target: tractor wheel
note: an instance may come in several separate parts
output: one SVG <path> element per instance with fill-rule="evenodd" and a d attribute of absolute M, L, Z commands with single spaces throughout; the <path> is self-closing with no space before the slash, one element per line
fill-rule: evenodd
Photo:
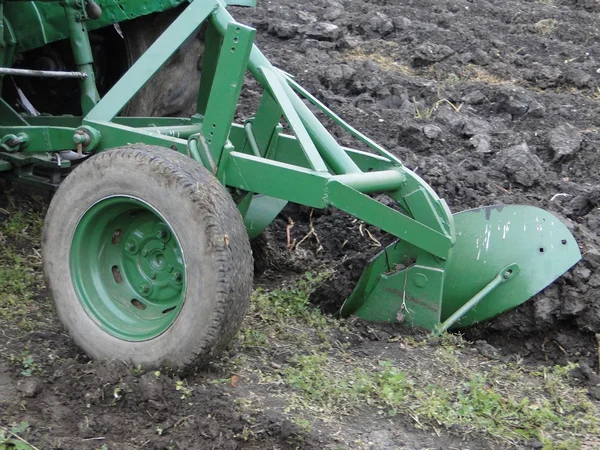
<path fill-rule="evenodd" d="M 249 240 L 240 214 L 227 191 L 206 169 L 180 154 L 160 147 L 132 145 L 99 153 L 77 167 L 61 185 L 53 199 L 46 218 L 43 236 L 43 265 L 45 279 L 60 319 L 76 343 L 93 359 L 125 361 L 148 368 L 162 366 L 180 369 L 203 364 L 227 344 L 240 327 L 249 303 L 253 278 L 253 265 Z"/>

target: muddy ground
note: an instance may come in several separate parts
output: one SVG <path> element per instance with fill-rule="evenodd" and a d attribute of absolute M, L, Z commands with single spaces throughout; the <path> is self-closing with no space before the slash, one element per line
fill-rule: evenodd
<path fill-rule="evenodd" d="M 481 373 L 504 400 L 526 384 L 531 391 L 518 391 L 542 409 L 548 400 L 558 418 L 583 413 L 597 417 L 599 393 L 597 334 L 600 330 L 600 307 L 596 293 L 600 283 L 600 177 L 598 169 L 600 140 L 600 63 L 597 1 L 542 0 L 538 1 L 364 1 L 260 1 L 256 9 L 231 8 L 235 18 L 258 28 L 257 43 L 268 57 L 349 122 L 401 157 L 405 164 L 424 178 L 449 204 L 453 212 L 489 204 L 528 204 L 547 209 L 568 223 L 585 257 L 573 270 L 520 308 L 466 332 L 467 341 L 429 340 L 401 329 L 356 322 L 334 322 L 302 311 L 294 316 L 272 314 L 261 301 L 268 294 L 257 293 L 246 326 L 227 354 L 208 369 L 181 379 L 169 373 L 147 373 L 120 363 L 102 364 L 89 361 L 71 342 L 54 315 L 40 276 L 39 231 L 46 199 L 23 197 L 10 189 L 0 196 L 3 255 L 0 331 L 0 426 L 28 422 L 17 434 L 37 448 L 75 449 L 178 448 L 391 448 L 598 448 L 598 428 L 533 421 L 522 428 L 539 432 L 516 437 L 499 427 L 479 426 L 472 415 L 470 424 L 427 410 L 422 394 L 432 385 L 456 386 L 454 406 L 459 407 L 465 392 L 475 393 L 473 382 Z M 367 258 L 390 238 L 334 210 L 320 211 L 289 205 L 269 230 L 278 255 L 256 284 L 278 290 L 310 271 L 335 271 L 310 297 L 317 304 L 348 292 Z M 417 385 L 427 380 L 419 392 L 409 390 L 402 407 L 374 392 L 359 398 L 334 393 L 345 391 L 328 377 L 305 376 L 315 383 L 299 383 L 294 371 L 311 368 L 302 357 L 323 351 L 328 360 L 313 360 L 343 380 L 356 369 L 379 374 L 381 362 L 389 361 Z M 238 118 L 247 118 L 261 90 L 249 79 Z M 576 362 L 560 391 L 548 384 L 557 368 Z M 361 147 L 334 127 L 341 144 Z M 291 236 L 296 245 L 290 252 L 285 231 L 292 220 Z M 269 302 L 289 298 L 275 292 Z M 316 233 L 306 238 L 312 225 Z"/>

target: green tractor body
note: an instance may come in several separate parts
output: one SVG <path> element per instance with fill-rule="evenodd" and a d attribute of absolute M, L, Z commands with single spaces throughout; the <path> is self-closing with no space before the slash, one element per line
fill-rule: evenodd
<path fill-rule="evenodd" d="M 261 234 L 289 201 L 316 208 L 335 207 L 398 238 L 369 262 L 355 289 L 340 311 L 344 315 L 355 314 L 370 321 L 399 322 L 440 332 L 486 320 L 519 305 L 552 283 L 580 259 L 579 247 L 562 221 L 547 212 L 531 206 L 493 206 L 452 214 L 447 205 L 418 175 L 406 168 L 398 158 L 349 125 L 294 81 L 293 77 L 271 65 L 254 44 L 255 30 L 236 22 L 226 9 L 227 3 L 251 7 L 252 1 L 195 0 L 190 2 L 68 0 L 27 2 L 10 0 L 0 5 L 4 41 L 0 51 L 3 94 L 0 104 L 0 176 L 57 192 L 46 223 L 44 257 L 45 274 L 62 320 L 76 340 L 90 355 L 101 358 L 117 357 L 149 365 L 168 363 L 180 366 L 212 356 L 237 329 L 245 307 L 252 275 L 245 241 Z M 139 117 L 124 114 L 135 95 L 143 89 L 178 50 L 196 36 L 205 23 L 201 79 L 196 91 L 195 113 L 185 117 Z M 174 8 L 181 11 L 160 37 L 108 85 L 100 89 L 91 36 L 93 30 L 119 29 L 131 20 Z M 20 85 L 29 80 L 78 80 L 78 114 L 40 114 Z M 248 70 L 265 89 L 255 114 L 243 124 L 233 123 L 244 78 Z M 68 41 L 73 66 L 69 67 L 50 63 L 25 68 L 22 55 Z M 342 147 L 311 112 L 310 103 L 371 150 L 361 151 Z M 159 195 L 189 195 L 178 214 Z M 68 212 L 67 203 L 80 202 L 64 225 L 53 223 Z M 173 356 L 172 349 L 178 339 L 191 344 L 182 346 L 189 355 Z M 371 194 L 385 193 L 395 201 L 393 208 L 380 203 Z M 190 322 L 199 312 L 212 319 L 206 326 Z M 91 340 L 120 347 L 120 351 L 101 350 Z M 130 166 L 137 184 L 121 175 Z M 199 233 L 200 251 L 188 234 Z M 190 327 L 210 338 L 191 337 Z M 73 325 L 85 316 L 87 330 Z M 292 133 L 283 134 L 282 117 Z M 224 270 L 233 281 L 218 278 Z M 203 352 L 192 350 L 203 341 Z M 195 301 L 194 289 L 204 293 Z M 53 239 L 67 247 L 63 252 Z M 197 262 L 197 252 L 206 256 Z"/>

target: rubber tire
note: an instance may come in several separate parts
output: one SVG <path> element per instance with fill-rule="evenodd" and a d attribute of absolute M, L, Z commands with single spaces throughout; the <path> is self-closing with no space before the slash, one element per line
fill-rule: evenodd
<path fill-rule="evenodd" d="M 80 165 L 66 178 L 53 198 L 46 217 L 43 235 L 43 267 L 45 279 L 59 318 L 75 342 L 93 359 L 123 361 L 148 368 L 164 366 L 179 370 L 203 365 L 226 346 L 238 330 L 248 307 L 253 281 L 253 261 L 248 237 L 240 213 L 227 191 L 206 169 L 182 154 L 160 147 L 132 145 L 99 153 Z M 70 273 L 70 248 L 76 226 L 86 210 L 101 199 L 115 195 L 126 195 L 139 198 L 153 207 L 168 221 L 182 248 L 186 265 L 186 289 L 184 305 L 176 320 L 164 333 L 150 340 L 134 342 L 119 339 L 104 331 L 87 313 L 78 299 Z"/>

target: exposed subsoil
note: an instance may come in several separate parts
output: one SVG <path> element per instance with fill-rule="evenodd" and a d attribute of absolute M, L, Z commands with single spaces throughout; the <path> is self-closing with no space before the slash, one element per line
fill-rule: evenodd
<path fill-rule="evenodd" d="M 299 82 L 344 118 L 397 155 L 430 184 L 455 212 L 488 204 L 528 204 L 547 209 L 569 224 L 585 257 L 571 272 L 521 307 L 467 332 L 468 339 L 489 341 L 506 359 L 524 357 L 532 363 L 559 364 L 577 361 L 598 369 L 596 333 L 600 333 L 600 306 L 595 292 L 600 285 L 600 177 L 598 169 L 600 138 L 600 73 L 598 1 L 519 1 L 370 1 L 280 0 L 276 2 L 260 1 L 256 9 L 231 8 L 235 18 L 258 28 L 257 43 L 274 64 L 297 76 Z M 283 411 L 282 400 L 250 380 L 232 381 L 231 373 L 218 366 L 180 380 L 173 374 L 140 373 L 119 363 L 106 364 L 89 361 L 71 342 L 54 315 L 41 281 L 31 318 L 39 327 L 27 332 L 9 323 L 0 323 L 0 410 L 2 425 L 27 420 L 31 428 L 24 436 L 40 449 L 161 448 L 193 449 L 350 448 L 491 448 L 497 446 L 477 437 L 467 438 L 450 430 L 434 433 L 416 429 L 410 420 L 381 421 L 366 408 L 361 416 L 335 423 L 320 423 L 310 433 L 299 429 Z M 320 211 L 289 205 L 271 227 L 272 243 L 280 253 L 258 284 L 275 287 L 305 271 L 336 265 L 335 278 L 315 294 L 315 301 L 325 303 L 349 293 L 365 262 L 392 239 L 378 231 L 334 210 Z M 402 332 L 358 323 L 350 351 L 363 359 L 390 351 L 386 338 Z M 260 88 L 249 80 L 239 117 L 246 117 L 259 98 Z M 22 377 L 22 357 L 28 351 L 37 365 L 31 376 Z M 241 409 L 236 399 L 262 397 L 261 408 Z M 43 202 L 21 199 L 18 208 L 28 211 L 43 208 Z M 0 193 L 0 222 L 7 220 L 8 198 Z M 333 126 L 341 144 L 361 147 Z M 39 247 L 23 244 L 23 254 L 39 255 Z M 290 236 L 295 250 L 288 250 L 286 231 L 291 221 Z M 402 359 L 404 352 L 398 351 L 388 357 Z M 522 448 L 540 448 L 537 442 Z"/>

